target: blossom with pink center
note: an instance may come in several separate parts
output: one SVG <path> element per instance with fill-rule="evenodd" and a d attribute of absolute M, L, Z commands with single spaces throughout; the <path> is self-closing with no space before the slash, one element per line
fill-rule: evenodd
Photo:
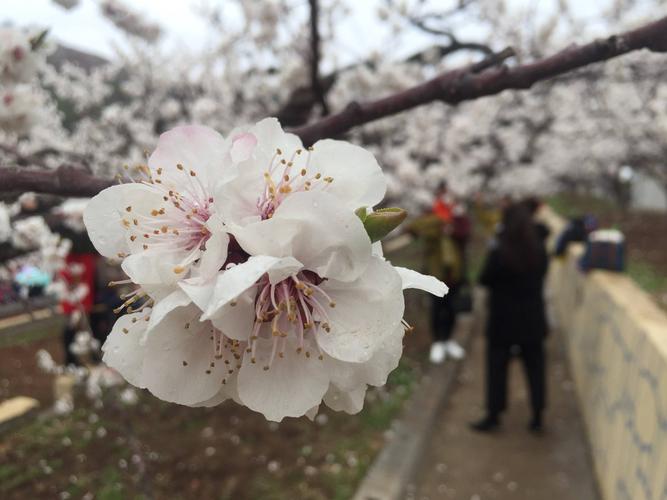
<path fill-rule="evenodd" d="M 363 207 L 373 207 L 383 199 L 386 189 L 386 180 L 378 163 L 370 152 L 347 142 L 327 139 L 316 142 L 313 146 L 305 148 L 298 136 L 284 132 L 276 118 L 267 118 L 250 127 L 246 127 L 232 132 L 229 139 L 231 155 L 237 165 L 236 176 L 229 182 L 219 186 L 219 198 L 224 201 L 224 206 L 219 208 L 222 218 L 230 226 L 244 226 L 252 222 L 271 218 L 280 204 L 295 194 L 312 191 L 328 193 L 338 198 L 341 206 L 353 210 Z"/>
<path fill-rule="evenodd" d="M 217 271 L 225 258 L 228 238 L 215 214 L 213 193 L 217 182 L 224 178 L 225 143 L 222 137 L 210 128 L 184 125 L 163 134 L 147 164 L 133 168 L 125 167 L 122 180 L 130 181 L 106 189 L 93 198 L 85 210 L 84 219 L 91 241 L 103 256 L 123 259 L 123 268 L 133 282 L 147 287 L 172 284 L 189 275 L 193 266 L 205 266 L 197 271 L 204 274 Z"/>
<path fill-rule="evenodd" d="M 45 52 L 43 43 L 33 49 L 32 43 L 35 38 L 41 36 L 36 32 L 30 32 L 12 27 L 0 27 L 0 84 L 11 85 L 29 82 L 32 78 L 36 76 L 39 66 L 45 59 Z"/>

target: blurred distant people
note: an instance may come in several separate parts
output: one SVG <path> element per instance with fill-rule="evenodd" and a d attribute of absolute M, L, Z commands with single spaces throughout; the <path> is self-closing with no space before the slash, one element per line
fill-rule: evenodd
<path fill-rule="evenodd" d="M 476 192 L 473 203 L 473 207 L 475 220 L 480 224 L 483 234 L 489 236 L 493 234 L 502 217 L 502 211 L 495 204 L 490 201 L 485 192 Z"/>
<path fill-rule="evenodd" d="M 46 287 L 50 284 L 51 278 L 49 274 L 32 265 L 24 265 L 14 277 L 14 281 L 18 285 L 22 298 L 27 299 L 42 296 Z"/>
<path fill-rule="evenodd" d="M 548 263 L 543 237 L 533 219 L 531 211 L 525 203 L 508 205 L 503 214 L 502 225 L 488 253 L 479 282 L 489 289 L 489 312 L 486 333 L 487 346 L 486 367 L 486 416 L 481 420 L 472 424 L 472 428 L 479 431 L 492 431 L 500 425 L 500 418 L 507 405 L 507 382 L 509 362 L 515 353 L 521 357 L 529 387 L 532 410 L 532 417 L 529 427 L 532 431 L 540 431 L 543 425 L 542 416 L 545 405 L 545 365 L 544 340 L 547 334 L 547 325 L 543 292 L 543 285 Z"/>
<path fill-rule="evenodd" d="M 555 253 L 556 256 L 561 256 L 565 255 L 569 243 L 576 242 L 584 242 L 588 239 L 588 234 L 597 229 L 598 225 L 595 217 L 591 215 L 586 215 L 584 216 L 572 217 L 563 231 L 558 237 L 556 244 Z"/>
<path fill-rule="evenodd" d="M 448 192 L 446 183 L 440 183 L 430 212 L 413 221 L 409 230 L 422 239 L 424 247 L 426 272 L 444 281 L 449 286 L 449 293 L 442 297 L 432 297 L 431 321 L 433 340 L 430 352 L 431 363 L 442 363 L 447 356 L 458 360 L 465 356 L 465 351 L 452 337 L 457 314 L 466 300 L 462 291 L 466 282 L 466 271 L 465 250 L 470 235 L 471 225 L 464 206 L 458 204 Z"/>
<path fill-rule="evenodd" d="M 550 235 L 550 229 L 543 223 L 536 220 L 535 217 L 542 205 L 542 202 L 538 198 L 534 197 L 528 197 L 521 202 L 529 211 L 532 217 L 537 230 L 540 237 L 545 243 Z"/>

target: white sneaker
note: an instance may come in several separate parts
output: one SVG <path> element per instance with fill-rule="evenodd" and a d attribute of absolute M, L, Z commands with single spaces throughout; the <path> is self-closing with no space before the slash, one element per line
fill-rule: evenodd
<path fill-rule="evenodd" d="M 447 352 L 446 342 L 442 341 L 438 341 L 431 344 L 430 354 L 429 358 L 431 363 L 436 364 L 441 364 L 445 360 Z"/>
<path fill-rule="evenodd" d="M 449 340 L 443 344 L 445 344 L 446 355 L 456 360 L 460 360 L 464 358 L 466 354 L 465 350 L 460 344 L 453 340 Z"/>

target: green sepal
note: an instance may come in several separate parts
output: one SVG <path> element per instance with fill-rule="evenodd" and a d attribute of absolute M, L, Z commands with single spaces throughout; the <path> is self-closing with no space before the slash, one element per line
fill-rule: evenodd
<path fill-rule="evenodd" d="M 355 214 L 359 217 L 362 222 L 364 222 L 367 216 L 367 208 L 365 207 L 361 207 L 355 210 Z"/>
<path fill-rule="evenodd" d="M 407 211 L 398 207 L 387 208 L 379 209 L 368 214 L 360 212 L 363 209 L 358 209 L 355 213 L 359 216 L 370 239 L 373 243 L 381 240 L 402 223 L 407 216 Z"/>

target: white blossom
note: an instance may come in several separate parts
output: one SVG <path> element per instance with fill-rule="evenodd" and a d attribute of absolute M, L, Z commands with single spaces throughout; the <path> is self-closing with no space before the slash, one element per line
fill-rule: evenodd
<path fill-rule="evenodd" d="M 404 328 L 402 288 L 415 286 L 442 296 L 447 288 L 436 279 L 390 265 L 371 242 L 355 210 L 379 204 L 385 192 L 385 181 L 373 154 L 343 141 L 323 140 L 305 149 L 296 136 L 284 133 L 276 120 L 266 119 L 253 126 L 236 129 L 226 140 L 206 129 L 192 127 L 165 133 L 149 161 L 150 179 L 139 186 L 135 184 L 115 186 L 95 197 L 83 215 L 96 248 L 111 254 L 122 248 L 131 249 L 135 214 L 140 214 L 138 197 L 130 204 L 126 189 L 158 190 L 165 204 L 178 204 L 179 213 L 193 214 L 183 195 L 168 195 L 178 185 L 183 194 L 183 170 L 189 180 L 201 178 L 199 190 L 207 193 L 200 206 L 203 219 L 195 241 L 187 239 L 187 262 L 193 269 L 153 273 L 154 281 L 145 279 L 146 274 L 161 267 L 180 240 L 170 236 L 168 248 L 151 251 L 150 245 L 125 258 L 124 267 L 135 283 L 173 287 L 169 295 L 153 298 L 153 307 L 120 317 L 103 348 L 105 362 L 119 371 L 130 383 L 149 390 L 162 399 L 192 406 L 211 406 L 230 397 L 273 420 L 315 414 L 320 403 L 352 413 L 361 410 L 367 385 L 383 385 L 400 358 Z M 160 206 L 151 206 L 147 195 L 141 195 L 143 206 L 156 212 L 145 220 L 160 218 Z M 213 197 L 206 188 L 215 170 L 218 180 Z M 216 238 L 225 239 L 224 251 L 216 251 L 210 244 Z M 142 258 L 139 268 L 125 265 L 135 255 Z M 204 225 L 213 216 L 220 219 L 218 226 Z M 169 221 L 166 234 L 178 221 Z M 116 224 L 117 231 L 109 231 L 110 224 Z M 161 228 L 162 219 L 151 227 Z"/>

